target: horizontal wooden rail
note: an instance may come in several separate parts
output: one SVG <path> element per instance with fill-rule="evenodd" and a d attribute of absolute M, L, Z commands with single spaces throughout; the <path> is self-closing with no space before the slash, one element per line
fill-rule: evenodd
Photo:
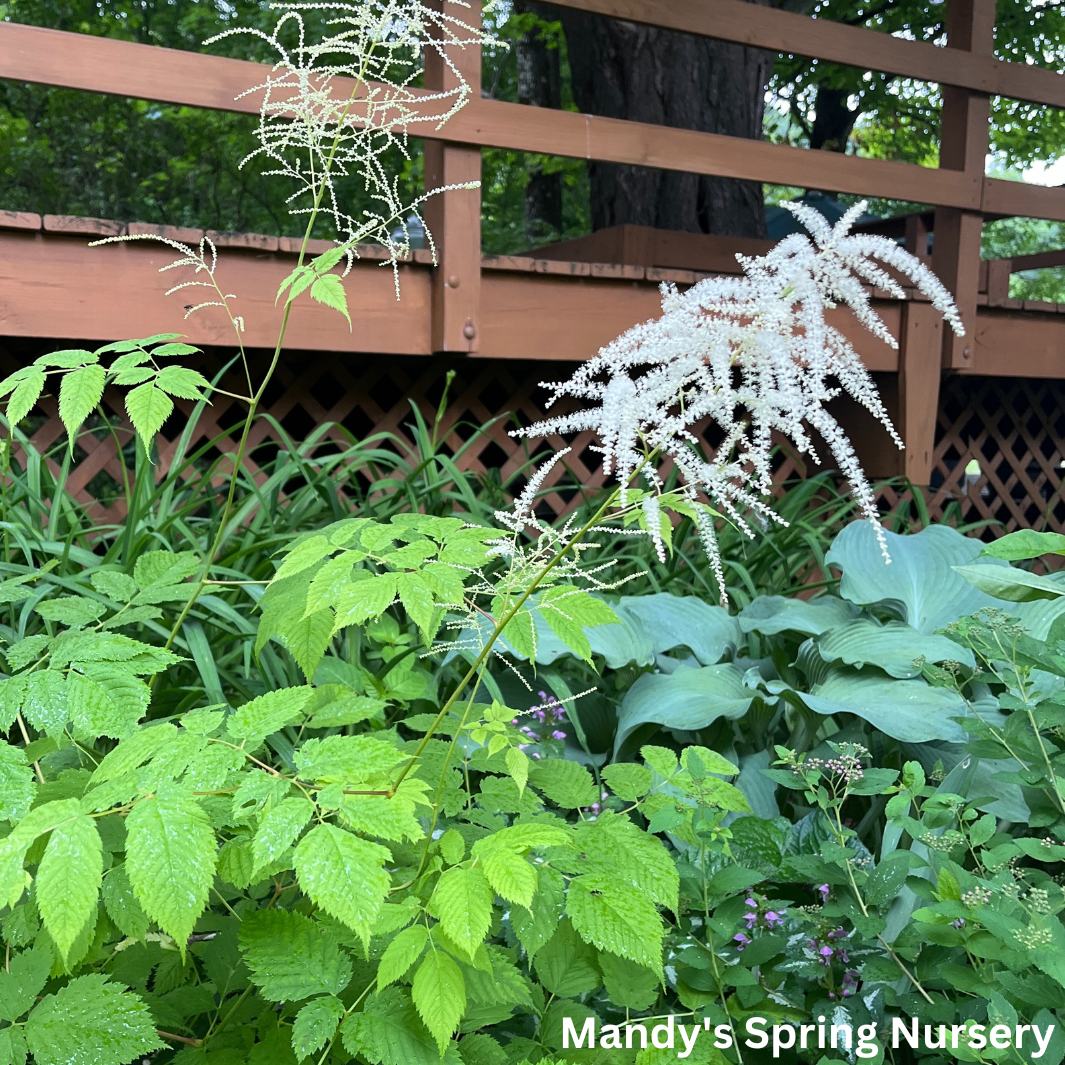
<path fill-rule="evenodd" d="M 718 135 L 476 98 L 445 126 L 447 139 L 455 143 L 543 153 L 911 201 L 970 210 L 1065 220 L 1065 191 L 991 179 L 982 181 L 965 173 L 785 146 Z M 0 77 L 181 105 L 256 114 L 260 103 L 256 95 L 235 98 L 265 78 L 262 64 L 9 23 L 0 23 Z M 431 136 L 436 127 L 414 123 L 410 132 Z M 338 93 L 348 88 L 338 83 Z"/>
<path fill-rule="evenodd" d="M 891 36 L 886 33 L 762 6 L 752 16 L 751 5 L 740 0 L 589 0 L 552 0 L 556 5 L 789 54 L 795 54 L 851 66 L 1032 102 L 1065 108 L 1065 76 L 1054 71 Z"/>

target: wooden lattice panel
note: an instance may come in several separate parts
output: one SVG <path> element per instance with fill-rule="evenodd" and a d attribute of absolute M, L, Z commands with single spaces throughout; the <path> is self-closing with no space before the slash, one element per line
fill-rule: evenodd
<path fill-rule="evenodd" d="M 945 379 L 941 393 L 929 510 L 939 517 L 950 504 L 957 504 L 964 522 L 988 522 L 986 535 L 995 536 L 1024 527 L 1065 532 L 1065 500 L 1063 494 L 1065 447 L 1065 381 L 958 377 Z M 974 460 L 979 464 L 980 474 L 966 474 L 966 468 Z"/>

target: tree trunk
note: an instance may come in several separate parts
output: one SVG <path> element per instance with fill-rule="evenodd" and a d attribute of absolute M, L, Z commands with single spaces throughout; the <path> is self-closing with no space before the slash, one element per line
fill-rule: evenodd
<path fill-rule="evenodd" d="M 515 49 L 518 77 L 518 101 L 523 104 L 557 109 L 561 108 L 561 77 L 558 47 L 551 47 L 537 26 L 526 31 L 517 41 Z M 540 162 L 530 165 L 524 200 L 526 237 L 531 246 L 560 238 L 562 227 L 562 188 L 560 172 L 546 172 Z M 517 15 L 532 15 L 543 18 L 539 6 L 526 0 L 515 0 L 514 10 Z"/>
<path fill-rule="evenodd" d="M 848 107 L 849 91 L 845 89 L 831 88 L 823 84 L 818 84 L 814 108 L 815 116 L 810 132 L 810 148 L 845 153 L 850 136 L 860 111 L 856 109 L 852 110 Z"/>
<path fill-rule="evenodd" d="M 575 99 L 580 110 L 593 114 L 761 140 L 765 93 L 774 57 L 766 51 L 565 9 L 557 12 L 566 32 Z M 765 237 L 763 196 L 760 183 L 629 166 L 591 162 L 589 168 L 593 230 L 628 223 L 668 229 L 747 237 Z"/>

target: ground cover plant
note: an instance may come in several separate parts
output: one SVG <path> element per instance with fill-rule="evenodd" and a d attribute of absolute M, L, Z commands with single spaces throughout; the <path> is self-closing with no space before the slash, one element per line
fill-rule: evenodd
<path fill-rule="evenodd" d="M 258 482 L 240 467 L 276 357 L 265 373 L 245 360 L 247 415 L 235 463 L 181 446 L 165 474 L 152 467 L 153 438 L 177 398 L 203 405 L 216 387 L 181 362 L 191 349 L 173 334 L 45 355 L 3 382 L 9 431 L 1 456 L 0 797 L 0 1061 L 121 1065 L 129 1062 L 503 1065 L 547 1061 L 656 1065 L 677 1055 L 621 1033 L 625 1025 L 681 1022 L 718 1038 L 696 1040 L 686 1057 L 699 1062 L 867 1057 L 860 1047 L 795 1045 L 803 1024 L 888 1030 L 896 1017 L 945 1031 L 957 1048 L 933 1039 L 871 1056 L 1058 1064 L 1065 1055 L 1060 863 L 1065 856 L 1065 802 L 1057 772 L 1065 752 L 1065 584 L 1010 564 L 1065 549 L 1065 538 L 1018 533 L 987 546 L 943 525 L 905 536 L 883 530 L 851 448 L 823 407 L 841 387 L 882 416 L 878 397 L 852 348 L 823 319 L 826 306 L 842 302 L 885 339 L 862 282 L 896 285 L 880 262 L 911 277 L 957 327 L 949 297 L 925 269 L 883 238 L 856 236 L 800 209 L 808 232 L 745 264 L 746 276 L 664 291 L 662 317 L 630 331 L 553 390 L 586 408 L 524 431 L 534 437 L 593 427 L 616 484 L 558 525 L 536 517 L 537 492 L 554 458 L 529 474 L 509 507 L 461 474 L 416 412 L 416 452 L 404 458 L 378 438 L 326 453 L 317 439 L 283 446 Z M 393 222 L 410 214 L 378 162 L 402 144 L 408 65 L 437 40 L 459 45 L 469 32 L 409 0 L 337 9 L 337 34 L 284 58 L 262 114 L 264 152 L 304 189 L 308 237 L 324 210 L 337 225 L 337 248 L 279 279 L 279 354 L 292 300 L 317 299 L 325 313 L 349 313 L 342 266 L 358 242 L 376 235 L 400 258 Z M 139 440 L 125 490 L 126 520 L 110 528 L 89 522 L 17 428 L 46 386 L 56 389 L 72 447 L 108 382 L 123 388 Z M 809 450 L 811 426 L 828 445 L 865 515 L 825 541 L 837 498 L 799 487 L 776 505 L 767 500 L 772 430 Z M 239 343 L 240 308 L 208 244 L 175 250 L 207 295 L 202 311 L 229 315 Z M 388 84 L 370 105 L 330 102 L 307 64 Z M 353 218 L 333 196 L 333 167 L 357 171 L 380 196 L 378 214 Z M 757 1016 L 793 1034 L 762 1051 L 742 1039 Z M 1050 1035 L 1000 1049 L 980 1033 L 999 1024 Z M 691 426 L 709 416 L 726 437 L 711 456 L 697 450 Z M 290 8 L 268 40 L 283 45 L 301 9 Z M 797 596 L 815 564 L 827 590 Z M 766 558 L 733 550 L 739 535 L 765 546 Z M 608 1037 L 571 1045 L 588 1020 Z M 682 564 L 698 539 L 706 565 Z"/>

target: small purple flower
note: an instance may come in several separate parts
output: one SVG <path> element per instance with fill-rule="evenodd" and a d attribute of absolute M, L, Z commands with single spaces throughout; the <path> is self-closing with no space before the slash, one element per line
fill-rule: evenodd
<path fill-rule="evenodd" d="M 551 738 L 558 740 L 565 740 L 567 735 L 564 731 L 556 730 L 551 733 Z"/>
<path fill-rule="evenodd" d="M 758 920 L 758 916 L 756 912 L 749 912 L 743 915 L 743 920 L 746 921 L 748 930 L 754 928 Z"/>
<path fill-rule="evenodd" d="M 766 923 L 768 927 L 773 928 L 778 924 L 782 923 L 786 911 L 781 911 L 778 913 L 774 911 L 767 911 L 764 917 Z"/>
<path fill-rule="evenodd" d="M 856 970 L 847 970 L 843 975 L 841 987 L 843 997 L 847 997 L 853 995 L 857 990 L 859 974 Z"/>
<path fill-rule="evenodd" d="M 820 948 L 818 952 L 820 962 L 827 967 L 830 965 L 834 952 L 833 948 L 827 945 Z"/>
<path fill-rule="evenodd" d="M 734 941 L 738 944 L 737 949 L 741 951 L 751 942 L 750 938 L 741 932 L 733 937 Z"/>
<path fill-rule="evenodd" d="M 744 901 L 746 906 L 754 908 L 758 905 L 756 901 L 753 897 L 749 897 Z"/>
<path fill-rule="evenodd" d="M 827 902 L 829 897 L 830 891 L 829 885 L 827 883 L 819 886 L 816 890 L 821 894 L 823 903 Z"/>
<path fill-rule="evenodd" d="M 953 928 L 959 929 L 963 928 L 966 923 L 965 919 L 960 918 L 950 923 Z"/>

